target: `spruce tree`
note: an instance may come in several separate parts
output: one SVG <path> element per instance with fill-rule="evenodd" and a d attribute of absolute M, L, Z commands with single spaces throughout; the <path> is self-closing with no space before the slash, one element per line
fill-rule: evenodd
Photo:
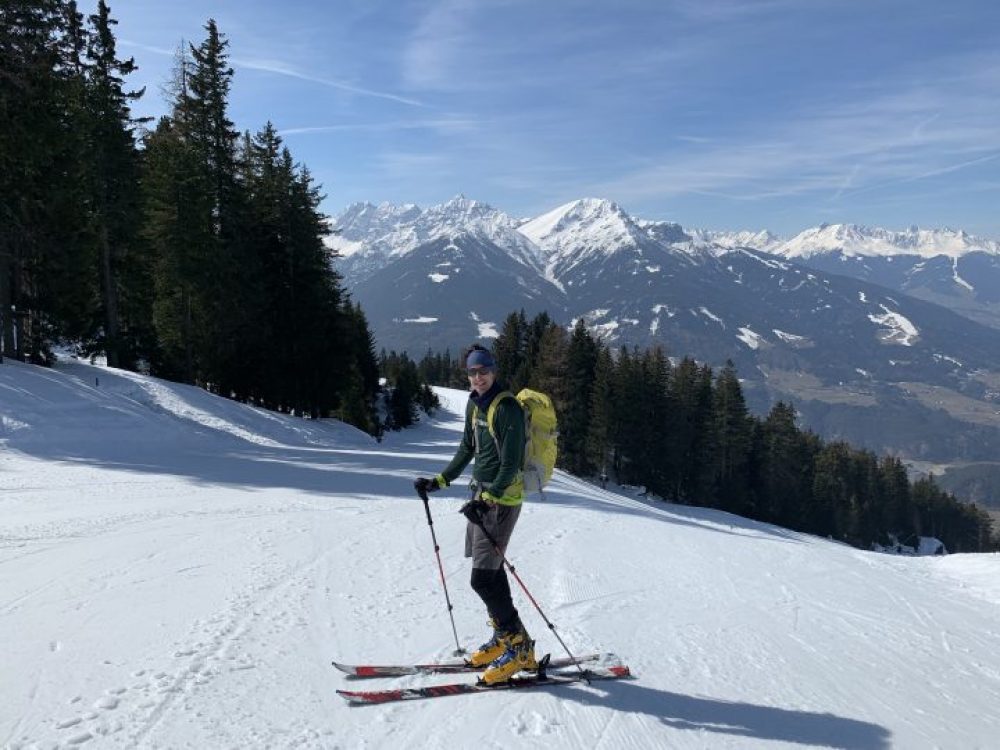
<path fill-rule="evenodd" d="M 716 378 L 713 393 L 714 451 L 715 458 L 713 470 L 716 495 L 721 507 L 732 512 L 745 515 L 752 512 L 749 484 L 749 457 L 751 446 L 752 427 L 740 384 L 733 363 L 729 360 Z"/>
<path fill-rule="evenodd" d="M 589 407 L 589 423 L 587 431 L 587 455 L 590 463 L 602 478 L 607 477 L 613 466 L 613 443 L 615 412 L 613 406 L 613 388 L 615 376 L 614 365 L 610 350 L 605 346 L 599 344 L 595 368 L 594 382 Z"/>
<path fill-rule="evenodd" d="M 78 240 L 85 230 L 82 184 L 85 153 L 80 141 L 83 106 L 83 35 L 80 15 L 74 4 L 43 0 L 9 0 L 0 9 L 0 255 L 0 341 L 4 354 L 45 364 L 50 358 L 49 344 L 59 335 L 73 335 L 91 308 L 89 297 L 93 287 L 86 275 L 87 264 Z"/>
<path fill-rule="evenodd" d="M 617 364 L 614 391 L 616 395 L 615 408 L 618 415 L 618 426 L 615 442 L 618 450 L 616 472 L 622 481 L 628 484 L 645 484 L 648 478 L 644 470 L 645 446 L 645 429 L 647 425 L 646 405 L 643 400 L 644 390 L 644 383 L 640 353 L 636 350 L 632 352 L 623 347 L 620 351 Z"/>
<path fill-rule="evenodd" d="M 675 457 L 675 480 L 674 499 L 679 502 L 710 506 L 714 504 L 712 461 L 715 435 L 712 402 L 712 370 L 706 366 L 699 367 L 693 359 L 685 357 L 673 371 L 670 390 L 670 402 L 673 415 L 674 435 L 672 453 Z"/>
<path fill-rule="evenodd" d="M 758 511 L 762 519 L 790 528 L 801 528 L 804 521 L 803 509 L 808 503 L 808 495 L 811 491 L 811 469 L 814 458 L 809 448 L 809 442 L 796 426 L 796 412 L 790 404 L 779 401 L 772 408 L 761 427 L 761 439 L 762 445 L 759 456 L 758 477 L 759 498 Z"/>
<path fill-rule="evenodd" d="M 561 460 L 560 465 L 576 475 L 587 476 L 593 473 L 594 465 L 589 459 L 587 452 L 588 421 L 597 357 L 597 346 L 586 327 L 582 319 L 578 319 L 566 348 L 563 403 L 558 413 Z"/>
<path fill-rule="evenodd" d="M 97 13 L 88 18 L 93 29 L 87 49 L 88 66 L 87 97 L 88 132 L 87 143 L 91 166 L 87 187 L 90 193 L 89 231 L 96 245 L 97 270 L 100 281 L 100 310 L 101 332 L 95 343 L 106 352 L 109 366 L 133 366 L 141 348 L 140 340 L 148 319 L 142 299 L 133 294 L 122 301 L 122 287 L 126 285 L 144 285 L 141 275 L 145 273 L 138 238 L 140 215 L 138 161 L 130 103 L 142 96 L 142 91 L 125 92 L 123 79 L 137 69 L 133 58 L 122 60 L 117 57 L 113 28 L 116 24 L 105 1 L 99 0 Z"/>
<path fill-rule="evenodd" d="M 500 334 L 494 342 L 493 351 L 497 364 L 499 380 L 516 392 L 526 385 L 527 345 L 528 328 L 523 309 L 518 313 L 510 313 L 502 324 Z"/>
<path fill-rule="evenodd" d="M 887 546 L 893 537 L 899 539 L 910 538 L 916 532 L 915 513 L 910 494 L 910 483 L 906 468 L 898 457 L 886 456 L 880 461 L 879 469 L 883 501 L 879 526 L 881 534 L 876 541 Z"/>
<path fill-rule="evenodd" d="M 206 371 L 200 355 L 212 342 L 205 337 L 204 319 L 212 313 L 210 301 L 211 288 L 205 266 L 208 249 L 214 246 L 211 200 L 197 157 L 174 118 L 164 117 L 147 140 L 143 179 L 144 235 L 152 256 L 154 293 L 153 320 L 159 348 L 153 363 L 154 371 L 161 376 L 191 383 L 205 380 Z"/>
<path fill-rule="evenodd" d="M 568 398 L 570 398 L 569 385 L 566 378 L 567 364 L 567 349 L 568 345 L 566 332 L 562 327 L 550 322 L 544 330 L 537 343 L 537 352 L 531 362 L 531 380 L 528 385 L 532 388 L 548 394 L 551 399 L 559 421 L 558 454 L 557 463 L 561 467 L 566 465 L 564 416 L 569 410 Z"/>

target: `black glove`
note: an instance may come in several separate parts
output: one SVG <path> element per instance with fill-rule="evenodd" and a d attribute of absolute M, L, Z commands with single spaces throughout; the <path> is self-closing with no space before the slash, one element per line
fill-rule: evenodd
<path fill-rule="evenodd" d="M 414 487 L 419 495 L 435 492 L 441 488 L 436 478 L 431 479 L 422 477 L 418 477 L 414 482 Z"/>
<path fill-rule="evenodd" d="M 485 501 L 477 498 L 469 501 L 460 508 L 460 512 L 471 522 L 476 525 L 482 525 L 483 516 L 489 511 L 490 507 Z"/>

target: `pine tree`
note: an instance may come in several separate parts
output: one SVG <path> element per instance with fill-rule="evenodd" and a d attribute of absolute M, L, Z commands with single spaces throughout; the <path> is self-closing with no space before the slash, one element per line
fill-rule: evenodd
<path fill-rule="evenodd" d="M 546 311 L 536 315 L 527 325 L 527 331 L 525 336 L 523 360 L 521 368 L 512 376 L 518 386 L 536 383 L 536 369 L 542 355 L 546 337 L 551 337 L 555 335 L 549 331 L 556 325 Z"/>
<path fill-rule="evenodd" d="M 494 342 L 493 351 L 497 364 L 499 380 L 515 392 L 526 386 L 527 352 L 527 342 L 528 328 L 523 309 L 518 313 L 512 313 L 507 316 L 501 328 L 500 334 Z"/>
<path fill-rule="evenodd" d="M 147 140 L 143 188 L 145 219 L 143 223 L 144 235 L 152 256 L 154 293 L 153 320 L 159 348 L 152 364 L 156 374 L 190 383 L 205 379 L 205 370 L 199 354 L 212 343 L 205 339 L 201 321 L 212 312 L 209 302 L 210 287 L 204 264 L 208 248 L 215 244 L 211 221 L 211 201 L 196 155 L 173 118 L 164 117 Z"/>
<path fill-rule="evenodd" d="M 694 360 L 686 357 L 674 368 L 670 390 L 670 403 L 673 416 L 674 434 L 672 454 L 675 458 L 675 480 L 674 499 L 679 502 L 712 506 L 715 502 L 713 482 L 712 459 L 715 437 L 712 402 L 712 370 L 706 366 L 700 368 Z"/>
<path fill-rule="evenodd" d="M 844 538 L 844 514 L 846 509 L 850 508 L 852 500 L 852 488 L 850 458 L 851 450 L 849 445 L 839 441 L 824 446 L 817 455 L 812 491 L 809 498 L 810 503 L 805 510 L 804 526 L 805 530 L 818 535 L 834 537 L 840 539 Z"/>
<path fill-rule="evenodd" d="M 142 95 L 143 91 L 125 92 L 123 79 L 136 70 L 134 59 L 119 60 L 112 28 L 116 24 L 104 0 L 99 0 L 97 13 L 88 18 L 93 29 L 87 49 L 88 66 L 87 109 L 89 129 L 87 143 L 92 165 L 88 187 L 92 197 L 88 228 L 96 244 L 100 290 L 100 315 L 103 334 L 96 343 L 106 351 L 109 366 L 134 366 L 141 345 L 136 339 L 142 336 L 146 314 L 141 300 L 132 295 L 123 309 L 122 290 L 123 281 L 142 285 L 142 279 L 135 277 L 144 272 L 141 256 L 137 248 L 140 206 L 138 200 L 138 160 L 133 130 L 135 123 L 131 116 L 130 103 Z"/>
<path fill-rule="evenodd" d="M 614 408 L 618 416 L 618 423 L 615 437 L 617 463 L 615 471 L 622 481 L 628 484 L 643 484 L 648 480 L 644 470 L 645 444 L 645 428 L 647 424 L 646 405 L 643 400 L 644 388 L 641 355 L 637 350 L 632 352 L 623 347 L 620 351 L 617 364 L 614 391 L 616 395 Z"/>
<path fill-rule="evenodd" d="M 587 435 L 587 454 L 589 462 L 599 473 L 602 478 L 606 478 L 613 465 L 613 441 L 615 414 L 613 406 L 613 386 L 615 378 L 614 364 L 610 351 L 606 346 L 598 345 L 598 352 L 595 367 L 594 383 L 589 406 L 589 423 Z"/>
<path fill-rule="evenodd" d="M 713 409 L 715 461 L 713 469 L 716 494 L 722 508 L 732 512 L 745 515 L 752 512 L 749 484 L 749 459 L 752 429 L 744 397 L 733 363 L 729 360 L 717 376 L 713 392 Z"/>
<path fill-rule="evenodd" d="M 559 421 L 558 454 L 558 466 L 565 466 L 566 456 L 564 443 L 566 432 L 564 425 L 564 420 L 569 408 L 568 400 L 570 395 L 566 378 L 568 341 L 565 330 L 556 324 L 550 322 L 541 334 L 535 349 L 536 353 L 531 360 L 531 380 L 528 384 L 529 387 L 547 394 L 551 399 Z"/>
<path fill-rule="evenodd" d="M 180 104 L 184 114 L 183 129 L 199 157 L 209 184 L 216 235 L 227 239 L 232 236 L 235 204 L 236 146 L 240 137 L 228 115 L 228 99 L 234 70 L 228 65 L 228 40 L 220 32 L 214 19 L 209 19 L 205 27 L 208 37 L 198 46 L 190 46 L 192 61 L 185 98 Z"/>
<path fill-rule="evenodd" d="M 83 80 L 80 56 L 83 48 L 80 16 L 74 4 L 43 0 L 8 0 L 0 9 L 0 196 L 0 342 L 4 354 L 43 363 L 50 359 L 49 344 L 60 334 L 75 333 L 77 306 L 89 306 L 87 296 L 92 288 L 84 274 L 87 264 L 80 251 L 79 237 L 85 229 L 80 179 L 85 151 L 80 144 Z"/>
<path fill-rule="evenodd" d="M 803 511 L 812 488 L 812 470 L 814 455 L 809 438 L 796 427 L 796 412 L 790 404 L 779 401 L 772 408 L 761 427 L 761 446 L 757 471 L 759 499 L 758 510 L 762 519 L 790 528 L 801 528 L 804 521 Z"/>
<path fill-rule="evenodd" d="M 883 501 L 879 526 L 881 533 L 877 541 L 885 545 L 889 544 L 891 540 L 890 535 L 898 540 L 912 537 L 916 533 L 915 514 L 910 494 L 910 483 L 906 468 L 898 457 L 886 456 L 881 461 L 879 467 Z"/>
<path fill-rule="evenodd" d="M 583 319 L 578 319 L 566 348 L 563 402 L 558 410 L 559 418 L 560 465 L 576 475 L 586 476 L 594 473 L 594 467 L 587 455 L 588 418 L 594 381 L 597 356 L 597 345 L 586 328 Z"/>
<path fill-rule="evenodd" d="M 645 477 L 644 482 L 651 492 L 661 497 L 668 497 L 672 483 L 671 464 L 669 456 L 671 446 L 669 438 L 671 423 L 669 388 L 671 373 L 671 366 L 663 350 L 658 346 L 645 352 L 640 365 L 641 373 L 641 396 L 645 422 L 639 462 Z"/>
<path fill-rule="evenodd" d="M 386 377 L 391 386 L 389 401 L 388 428 L 397 430 L 409 427 L 417 421 L 417 404 L 422 385 L 419 379 L 416 366 L 405 353 L 396 357 L 393 352 L 386 364 Z"/>

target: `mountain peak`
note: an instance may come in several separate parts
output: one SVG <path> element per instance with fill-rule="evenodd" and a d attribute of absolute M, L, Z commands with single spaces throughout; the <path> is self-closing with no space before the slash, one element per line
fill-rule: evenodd
<path fill-rule="evenodd" d="M 603 241 L 611 241 L 608 249 L 613 250 L 625 235 L 630 235 L 633 228 L 638 229 L 634 221 L 615 203 L 607 199 L 583 198 L 564 204 L 521 225 L 520 231 L 545 250 L 554 250 L 571 242 L 577 242 L 586 237 L 597 238 Z"/>

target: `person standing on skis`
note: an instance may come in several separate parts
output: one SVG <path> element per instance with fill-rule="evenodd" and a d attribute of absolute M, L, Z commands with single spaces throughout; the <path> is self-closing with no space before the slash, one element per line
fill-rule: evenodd
<path fill-rule="evenodd" d="M 483 525 L 504 553 L 520 514 L 524 494 L 522 473 L 525 445 L 525 420 L 522 405 L 498 382 L 496 362 L 491 353 L 481 345 L 474 345 L 466 352 L 465 363 L 471 390 L 466 408 L 464 432 L 455 456 L 445 469 L 433 479 L 419 477 L 415 482 L 416 490 L 428 493 L 447 487 L 458 478 L 469 463 L 475 460 L 471 488 L 472 498 L 461 511 L 470 519 L 466 529 L 465 556 L 472 558 L 471 586 L 486 606 L 493 631 L 492 637 L 471 656 L 470 663 L 476 666 L 488 666 L 483 675 L 483 682 L 494 684 L 508 680 L 519 671 L 538 669 L 533 643 L 514 606 L 502 556 L 498 554 L 477 521 Z M 493 405 L 492 432 L 487 420 Z"/>

